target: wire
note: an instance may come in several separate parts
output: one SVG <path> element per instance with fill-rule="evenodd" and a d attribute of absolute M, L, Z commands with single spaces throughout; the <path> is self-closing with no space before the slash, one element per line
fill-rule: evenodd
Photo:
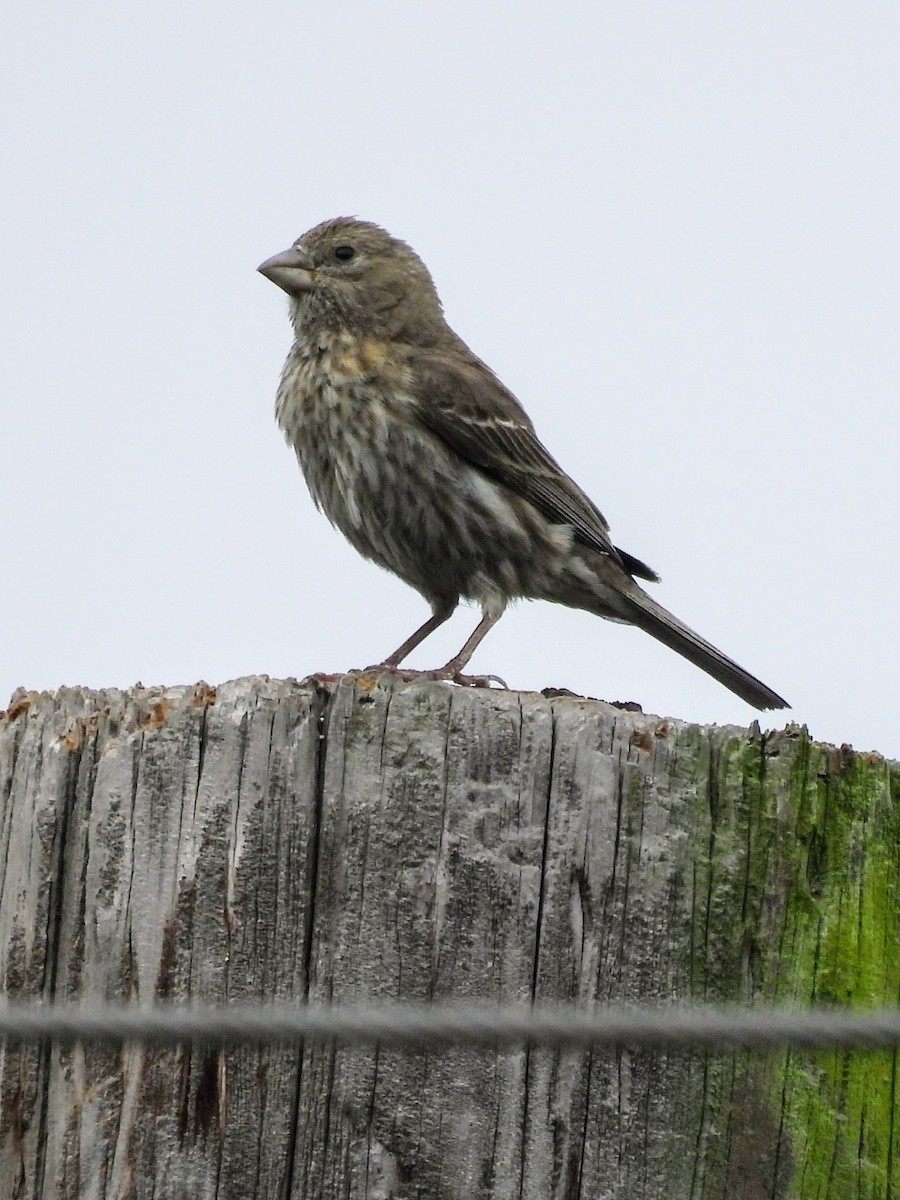
<path fill-rule="evenodd" d="M 519 1046 L 585 1048 L 590 1046 L 705 1047 L 769 1050 L 786 1046 L 823 1049 L 838 1047 L 868 1049 L 900 1044 L 900 1009 L 865 1011 L 696 1006 L 588 1007 L 558 1006 L 520 1006 L 492 1009 L 462 1005 L 351 1007 L 305 1004 L 204 1006 L 182 1005 L 144 1007 L 70 1003 L 0 1004 L 0 1037 L 17 1042 L 136 1042 L 170 1045 L 192 1040 L 215 1045 L 267 1045 L 299 1042 L 367 1044 L 403 1049 Z"/>

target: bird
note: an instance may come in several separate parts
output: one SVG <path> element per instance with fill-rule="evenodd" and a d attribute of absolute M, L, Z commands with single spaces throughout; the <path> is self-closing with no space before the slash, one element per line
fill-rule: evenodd
<path fill-rule="evenodd" d="M 374 223 L 349 216 L 323 220 L 257 269 L 286 293 L 294 336 L 276 393 L 276 419 L 299 462 L 314 503 L 360 554 L 391 572 L 423 595 L 432 615 L 376 667 L 411 677 L 487 686 L 498 677 L 463 675 L 471 656 L 512 600 L 543 599 L 640 628 L 703 670 L 759 711 L 789 707 L 784 699 L 661 606 L 638 582 L 658 583 L 659 575 L 641 560 L 614 545 L 605 516 L 544 447 L 519 400 L 449 326 L 431 273 L 412 247 Z M 403 671 L 399 664 L 453 614 L 461 599 L 480 605 L 481 619 L 458 653 L 435 671 Z"/>

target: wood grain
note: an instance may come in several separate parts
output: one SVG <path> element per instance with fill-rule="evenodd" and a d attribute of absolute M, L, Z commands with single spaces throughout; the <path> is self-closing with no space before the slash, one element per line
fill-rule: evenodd
<path fill-rule="evenodd" d="M 582 700 L 360 677 L 329 684 L 248 678 L 221 686 L 23 695 L 0 722 L 0 977 L 8 997 L 126 1000 L 135 1003 L 297 1000 L 451 1002 L 712 1000 L 887 1004 L 900 996 L 900 770 L 882 759 L 814 745 L 798 726 L 779 733 L 693 726 Z M 899 1193 L 894 1054 L 823 1055 L 470 1050 L 414 1053 L 326 1047 L 227 1050 L 8 1046 L 0 1060 L 0 1197 L 266 1197 L 610 1200 L 888 1197 Z"/>

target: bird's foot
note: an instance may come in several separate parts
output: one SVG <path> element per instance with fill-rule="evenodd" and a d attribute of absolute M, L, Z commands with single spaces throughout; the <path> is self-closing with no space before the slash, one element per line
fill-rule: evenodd
<path fill-rule="evenodd" d="M 508 684 L 497 675 L 465 675 L 451 662 L 442 668 L 427 670 L 418 670 L 399 667 L 389 663 L 376 664 L 366 668 L 364 673 L 377 672 L 386 672 L 406 682 L 422 680 L 451 682 L 461 686 L 470 687 L 489 688 L 493 682 L 509 691 Z"/>
<path fill-rule="evenodd" d="M 509 690 L 509 685 L 500 677 L 494 674 L 480 675 L 465 675 L 460 672 L 450 673 L 444 673 L 439 671 L 435 673 L 435 678 L 446 679 L 461 686 L 472 687 L 489 688 L 493 683 L 505 690 Z"/>

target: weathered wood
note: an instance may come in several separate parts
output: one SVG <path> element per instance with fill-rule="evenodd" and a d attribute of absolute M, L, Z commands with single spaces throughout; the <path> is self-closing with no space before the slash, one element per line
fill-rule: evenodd
<path fill-rule="evenodd" d="M 798 727 L 776 734 L 697 726 L 621 711 L 598 702 L 349 678 L 330 688 L 258 678 L 221 686 L 92 693 L 75 689 L 24 698 L 0 723 L 0 975 L 6 995 L 153 1002 L 317 999 L 347 1002 L 702 999 L 893 1004 L 900 993 L 900 770 L 880 759 L 813 745 Z M 744 1054 L 456 1050 L 423 1054 L 323 1047 L 225 1051 L 7 1046 L 0 1062 L 0 1197 L 229 1197 L 605 1200 L 753 1200 L 791 1195 L 829 1200 L 900 1196 L 900 1136 L 892 1115 L 899 1074 L 894 1054 Z"/>

